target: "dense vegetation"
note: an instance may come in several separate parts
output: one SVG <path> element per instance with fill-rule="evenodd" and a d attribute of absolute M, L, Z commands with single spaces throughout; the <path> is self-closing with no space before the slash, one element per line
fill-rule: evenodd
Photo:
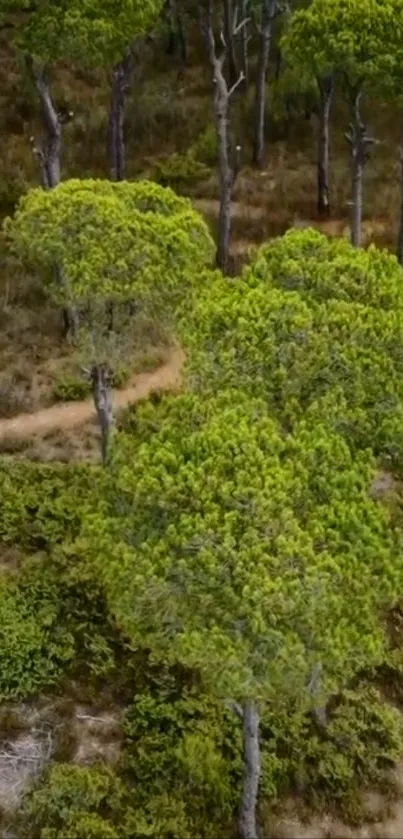
<path fill-rule="evenodd" d="M 90 449 L 80 458 L 25 457 L 15 440 L 5 441 L 0 469 L 0 789 L 12 763 L 24 776 L 17 802 L 0 813 L 6 836 L 83 839 L 180 839 L 270 835 L 287 794 L 297 794 L 309 808 L 336 810 L 354 824 L 366 817 L 365 793 L 374 786 L 393 797 L 393 770 L 403 754 L 402 562 L 403 368 L 403 221 L 394 254 L 373 245 L 361 249 L 365 165 L 375 141 L 363 121 L 366 97 L 399 111 L 403 34 L 403 7 L 399 0 L 320 0 L 285 3 L 280 0 L 146 0 L 35 2 L 0 0 L 1 37 L 19 67 L 20 101 L 10 109 L 10 120 L 34 107 L 21 101 L 30 82 L 42 106 L 42 140 L 31 142 L 42 185 L 35 184 L 32 169 L 5 188 L 2 203 L 6 318 L 12 286 L 21 282 L 26 294 L 13 330 L 34 357 L 32 334 L 23 321 L 31 294 L 44 318 L 36 340 L 49 343 L 48 367 L 54 371 L 48 403 L 92 395 L 100 429 L 101 458 Z M 332 107 L 349 107 L 348 143 L 352 152 L 351 243 L 310 228 L 260 240 L 259 247 L 236 270 L 231 258 L 232 205 L 239 177 L 257 187 L 256 171 L 242 172 L 244 149 L 259 169 L 274 148 L 275 108 L 291 111 L 311 101 L 319 119 L 316 204 L 322 221 L 333 211 L 330 146 Z M 192 115 L 177 128 L 185 136 L 172 153 L 132 160 L 124 124 L 131 86 L 161 65 L 182 77 L 201 62 L 213 109 L 207 124 L 192 126 Z M 153 341 L 160 350 L 184 353 L 181 392 L 154 395 L 118 414 L 112 405 L 112 388 L 130 381 L 136 353 Z M 70 95 L 88 77 L 107 89 L 109 108 L 103 107 L 109 164 L 93 164 L 73 128 L 75 114 L 58 101 L 57 79 L 71 72 Z M 104 713 L 115 726 L 115 743 L 86 754 L 79 720 L 98 724 Z M 212 232 L 188 195 L 208 182 L 218 194 L 217 219 Z M 248 135 L 250 91 L 255 115 Z M 37 749 L 23 757 L 32 737 Z M 68 162 L 63 170 L 62 134 Z"/>

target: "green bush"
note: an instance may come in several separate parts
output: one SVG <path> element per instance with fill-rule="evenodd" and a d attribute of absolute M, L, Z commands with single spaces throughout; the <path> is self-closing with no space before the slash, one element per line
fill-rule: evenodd
<path fill-rule="evenodd" d="M 136 834 L 167 838 L 172 834 L 179 839 L 194 836 L 213 839 L 229 824 L 238 804 L 238 783 L 242 773 L 241 752 L 241 726 L 237 717 L 222 704 L 204 692 L 201 686 L 189 687 L 186 682 L 192 674 L 180 673 L 175 676 L 162 668 L 152 689 L 136 695 L 132 704 L 127 711 L 124 723 L 124 750 L 125 774 L 135 786 L 138 805 L 136 813 Z M 130 818 L 133 826 L 134 813 Z"/>
<path fill-rule="evenodd" d="M 209 176 L 210 172 L 207 166 L 199 160 L 189 151 L 183 155 L 176 153 L 167 158 L 157 161 L 154 165 L 154 177 L 157 182 L 163 186 L 169 186 L 175 189 L 180 189 L 199 181 L 205 179 Z"/>
<path fill-rule="evenodd" d="M 52 392 L 55 400 L 60 401 L 80 401 L 89 397 L 91 391 L 89 382 L 83 377 L 75 376 L 74 374 L 66 372 L 59 376 L 53 386 Z"/>
<path fill-rule="evenodd" d="M 40 782 L 26 797 L 20 815 L 21 827 L 21 835 L 34 839 L 106 839 L 117 839 L 124 834 L 114 827 L 113 820 L 118 820 L 123 796 L 123 788 L 118 778 L 107 766 L 95 765 L 90 767 L 61 764 L 53 764 L 48 768 Z"/>
<path fill-rule="evenodd" d="M 22 699 L 36 693 L 43 687 L 48 687 L 57 681 L 66 665 L 72 660 L 74 653 L 74 643 L 72 635 L 60 621 L 60 600 L 57 588 L 51 579 L 31 580 L 30 585 L 22 585 L 6 575 L 0 578 L 0 701 Z"/>
<path fill-rule="evenodd" d="M 0 544 L 20 546 L 31 551 L 48 549 L 57 544 L 66 543 L 78 533 L 86 503 L 90 503 L 90 497 L 98 471 L 97 467 L 42 464 L 26 461 L 15 461 L 9 459 L 0 464 Z"/>
<path fill-rule="evenodd" d="M 209 124 L 200 134 L 195 143 L 191 146 L 189 150 L 195 158 L 210 167 L 216 166 L 218 158 L 218 143 L 216 129 L 214 124 Z"/>

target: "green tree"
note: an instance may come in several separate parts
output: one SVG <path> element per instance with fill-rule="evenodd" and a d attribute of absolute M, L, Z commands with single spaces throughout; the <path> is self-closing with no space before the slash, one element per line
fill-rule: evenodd
<path fill-rule="evenodd" d="M 74 306 L 81 319 L 78 352 L 91 380 L 94 401 L 101 428 L 103 458 L 105 462 L 113 419 L 110 389 L 111 373 L 122 355 L 126 359 L 136 335 L 136 326 L 144 316 L 152 317 L 167 330 L 173 329 L 174 313 L 184 297 L 188 300 L 202 267 L 212 259 L 214 246 L 205 223 L 188 200 L 177 196 L 171 191 L 150 182 L 114 183 L 107 181 L 73 180 L 62 183 L 52 191 L 33 190 L 22 198 L 13 220 L 8 220 L 6 227 L 13 249 L 41 272 L 55 302 Z M 63 285 L 56 282 L 53 267 L 59 265 L 63 276 Z"/>
<path fill-rule="evenodd" d="M 317 231 L 292 231 L 262 247 L 255 261 L 236 282 L 226 280 L 218 274 L 201 288 L 192 317 L 182 324 L 181 338 L 187 352 L 187 376 L 191 387 L 214 393 L 226 386 L 242 388 L 251 394 L 264 397 L 270 412 L 288 429 L 306 415 L 325 417 L 331 426 L 346 436 L 352 446 L 367 447 L 400 459 L 403 453 L 402 421 L 403 415 L 403 365 L 402 348 L 403 275 L 395 257 L 372 247 L 367 251 L 358 251 L 342 240 L 328 240 Z"/>
<path fill-rule="evenodd" d="M 373 466 L 367 451 L 353 458 L 344 440 L 321 424 L 301 423 L 293 436 L 286 437 L 268 416 L 265 402 L 233 389 L 212 398 L 190 394 L 164 399 L 158 407 L 147 405 L 135 413 L 134 434 L 117 437 L 112 472 L 105 475 L 98 512 L 88 517 L 75 548 L 103 584 L 108 607 L 133 647 L 151 650 L 154 659 L 200 671 L 207 687 L 238 712 L 243 719 L 245 768 L 240 820 L 242 837 L 256 837 L 256 804 L 260 772 L 259 721 L 261 705 L 313 708 L 323 722 L 327 699 L 363 667 L 374 665 L 382 654 L 384 637 L 380 614 L 392 602 L 399 583 L 393 531 L 387 514 L 368 494 Z"/>
<path fill-rule="evenodd" d="M 364 167 L 374 141 L 368 134 L 361 115 L 361 100 L 365 91 L 377 89 L 382 80 L 394 71 L 403 31 L 403 6 L 396 0 L 357 0 L 353 3 L 348 0 L 315 0 L 306 8 L 295 11 L 284 44 L 287 60 L 303 71 L 311 71 L 317 80 L 321 98 L 321 120 L 319 140 L 319 163 L 318 168 L 319 206 L 326 205 L 328 186 L 326 172 L 328 161 L 328 121 L 332 89 L 331 79 L 336 71 L 341 77 L 345 86 L 350 107 L 351 122 L 347 138 L 351 146 L 352 156 L 352 216 L 351 229 L 352 243 L 358 247 L 361 242 L 361 226 L 363 207 L 363 183 Z"/>
<path fill-rule="evenodd" d="M 125 98 L 130 82 L 132 55 L 131 49 L 135 39 L 145 34 L 155 22 L 162 7 L 162 0 L 86 0 L 64 0 L 60 4 L 47 0 L 32 4 L 27 0 L 2 0 L 0 15 L 1 21 L 12 28 L 16 45 L 25 57 L 30 76 L 39 94 L 44 117 L 45 141 L 36 151 L 41 165 L 43 186 L 54 187 L 60 182 L 61 168 L 62 118 L 52 97 L 50 89 L 50 69 L 60 60 L 68 60 L 79 66 L 99 67 L 112 66 L 112 92 L 109 125 L 112 174 L 115 179 L 123 179 L 125 170 L 124 139 L 123 135 Z"/>

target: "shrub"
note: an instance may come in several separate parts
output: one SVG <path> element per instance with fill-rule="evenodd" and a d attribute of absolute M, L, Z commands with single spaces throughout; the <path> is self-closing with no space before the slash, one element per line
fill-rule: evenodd
<path fill-rule="evenodd" d="M 74 653 L 73 637 L 60 622 L 60 601 L 57 588 L 51 579 L 43 579 L 21 587 L 13 578 L 2 576 L 0 580 L 0 701 L 14 700 L 24 698 L 36 693 L 42 688 L 54 684 L 59 678 L 66 664 L 71 661 Z"/>
<path fill-rule="evenodd" d="M 79 530 L 85 505 L 89 500 L 97 468 L 80 465 L 44 465 L 30 462 L 6 460 L 0 466 L 0 543 L 8 545 L 18 545 L 30 551 L 49 549 L 54 545 L 69 541 Z"/>
<path fill-rule="evenodd" d="M 199 181 L 207 178 L 210 173 L 209 169 L 190 151 L 184 154 L 175 153 L 165 159 L 161 159 L 154 164 L 154 179 L 163 186 L 169 186 L 175 189 L 183 189 L 187 186 Z"/>
<path fill-rule="evenodd" d="M 123 795 L 123 788 L 118 778 L 110 769 L 102 765 L 95 765 L 90 767 L 61 764 L 53 764 L 47 770 L 38 785 L 26 796 L 20 815 L 23 836 L 38 839 L 63 839 L 67 836 L 71 839 L 117 839 L 123 833 L 114 827 L 113 820 L 118 819 Z"/>
<path fill-rule="evenodd" d="M 86 398 L 90 395 L 90 384 L 85 378 L 73 375 L 72 373 L 65 372 L 59 376 L 53 386 L 52 392 L 54 398 L 58 401 L 80 401 Z"/>

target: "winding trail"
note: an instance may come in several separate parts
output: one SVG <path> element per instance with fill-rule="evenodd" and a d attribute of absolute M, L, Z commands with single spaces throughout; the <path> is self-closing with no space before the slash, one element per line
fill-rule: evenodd
<path fill-rule="evenodd" d="M 33 435 L 45 435 L 55 430 L 72 428 L 85 423 L 96 417 L 93 402 L 90 398 L 83 401 L 60 404 L 32 413 L 25 413 L 9 418 L 0 419 L 0 440 L 8 439 L 12 437 L 24 438 Z M 180 350 L 175 348 L 171 353 L 167 362 L 151 373 L 143 373 L 136 376 L 127 388 L 119 391 L 114 391 L 113 402 L 115 408 L 124 408 L 147 397 L 153 392 L 160 390 L 175 390 L 180 386 L 181 378 L 181 371 L 184 359 L 184 353 Z"/>

